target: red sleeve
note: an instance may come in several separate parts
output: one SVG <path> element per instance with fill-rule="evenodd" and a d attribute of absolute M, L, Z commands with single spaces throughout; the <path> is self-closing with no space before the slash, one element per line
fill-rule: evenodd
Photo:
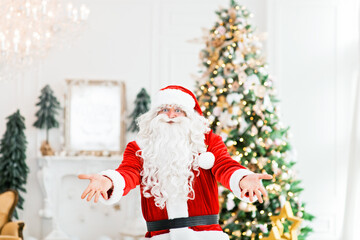
<path fill-rule="evenodd" d="M 122 162 L 116 170 L 117 171 L 122 175 L 125 181 L 125 186 L 123 196 L 127 195 L 130 190 L 134 188 L 138 185 L 140 184 L 141 178 L 140 173 L 142 169 L 142 162 L 141 158 L 136 156 L 136 152 L 140 149 L 134 140 L 133 142 L 128 143 L 124 152 Z"/>
<path fill-rule="evenodd" d="M 205 141 L 208 146 L 207 151 L 211 152 L 215 155 L 215 160 L 214 165 L 211 170 L 216 180 L 222 184 L 226 188 L 230 189 L 229 183 L 231 175 L 238 169 L 247 169 L 236 161 L 232 159 L 229 153 L 225 144 L 220 136 L 210 131 L 205 137 Z"/>

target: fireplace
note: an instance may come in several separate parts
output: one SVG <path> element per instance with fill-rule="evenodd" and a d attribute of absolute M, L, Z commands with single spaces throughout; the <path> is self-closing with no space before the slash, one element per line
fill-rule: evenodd
<path fill-rule="evenodd" d="M 38 176 L 43 194 L 43 207 L 39 213 L 42 218 L 43 239 L 48 240 L 131 240 L 142 239 L 146 231 L 146 225 L 141 215 L 139 186 L 133 190 L 126 196 L 121 199 L 119 203 L 109 206 L 100 203 L 88 202 L 80 198 L 82 193 L 88 184 L 88 180 L 81 180 L 77 178 L 77 174 L 84 173 L 86 174 L 95 173 L 108 169 L 115 169 L 121 161 L 122 157 L 96 157 L 80 156 L 68 157 L 54 156 L 52 157 L 42 157 L 38 159 L 39 169 Z"/>

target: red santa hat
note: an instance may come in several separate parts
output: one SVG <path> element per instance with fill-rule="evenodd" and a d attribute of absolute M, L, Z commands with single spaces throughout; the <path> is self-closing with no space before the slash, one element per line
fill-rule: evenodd
<path fill-rule="evenodd" d="M 194 94 L 189 90 L 181 86 L 175 85 L 170 85 L 166 87 L 161 89 L 160 90 L 154 98 L 152 102 L 152 108 L 156 108 L 162 105 L 177 105 L 183 108 L 187 112 L 191 110 L 198 112 L 198 114 L 202 116 L 202 112 L 199 104 Z"/>

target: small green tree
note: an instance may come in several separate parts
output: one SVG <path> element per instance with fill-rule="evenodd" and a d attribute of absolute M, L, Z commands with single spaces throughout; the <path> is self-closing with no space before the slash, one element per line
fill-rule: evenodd
<path fill-rule="evenodd" d="M 149 110 L 149 106 L 151 101 L 150 98 L 150 97 L 147 92 L 143 87 L 140 92 L 137 94 L 135 102 L 135 108 L 131 115 L 128 117 L 132 118 L 132 121 L 130 126 L 128 129 L 128 131 L 135 132 L 139 131 L 139 129 L 136 123 L 136 119 L 141 115 Z"/>
<path fill-rule="evenodd" d="M 24 117 L 20 113 L 18 109 L 17 112 L 11 115 L 7 118 L 8 120 L 5 133 L 0 143 L 0 192 L 3 192 L 9 189 L 16 189 L 19 193 L 19 200 L 17 206 L 18 209 L 23 209 L 24 199 L 20 193 L 21 192 L 26 192 L 25 185 L 27 181 L 27 176 L 29 172 L 29 169 L 25 161 L 26 157 L 26 147 L 27 141 L 24 132 L 25 126 L 24 121 Z M 16 208 L 13 214 L 16 219 L 18 219 L 18 214 Z"/>
<path fill-rule="evenodd" d="M 36 106 L 40 106 L 40 108 L 36 113 L 37 119 L 35 123 L 32 125 L 40 129 L 46 129 L 46 142 L 48 142 L 49 129 L 54 128 L 58 128 L 59 124 L 55 117 L 56 114 L 58 114 L 56 110 L 60 109 L 60 105 L 57 99 L 54 95 L 52 90 L 49 85 L 47 85 L 41 90 L 41 94 L 39 97 L 40 101 L 36 104 Z"/>

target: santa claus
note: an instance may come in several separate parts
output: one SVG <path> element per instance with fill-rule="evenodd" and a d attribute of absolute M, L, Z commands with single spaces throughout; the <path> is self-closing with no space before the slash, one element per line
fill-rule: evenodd
<path fill-rule="evenodd" d="M 132 189 L 140 184 L 142 212 L 147 224 L 148 231 L 144 237 L 159 240 L 229 240 L 228 235 L 223 232 L 218 222 L 219 205 L 217 181 L 230 190 L 240 199 L 247 202 L 263 201 L 261 195 L 268 196 L 261 182 L 262 179 L 272 179 L 271 175 L 253 173 L 231 158 L 221 138 L 210 130 L 207 121 L 203 116 L 199 105 L 193 93 L 184 87 L 171 85 L 161 89 L 153 100 L 151 110 L 139 117 L 138 122 L 140 130 L 135 141 L 128 143 L 123 156 L 123 160 L 117 169 L 104 171 L 98 174 L 87 175 L 83 174 L 78 175 L 80 179 L 89 179 L 90 183 L 80 198 L 90 201 L 94 196 L 94 202 L 100 201 L 106 204 L 112 204 L 118 201 Z"/>

